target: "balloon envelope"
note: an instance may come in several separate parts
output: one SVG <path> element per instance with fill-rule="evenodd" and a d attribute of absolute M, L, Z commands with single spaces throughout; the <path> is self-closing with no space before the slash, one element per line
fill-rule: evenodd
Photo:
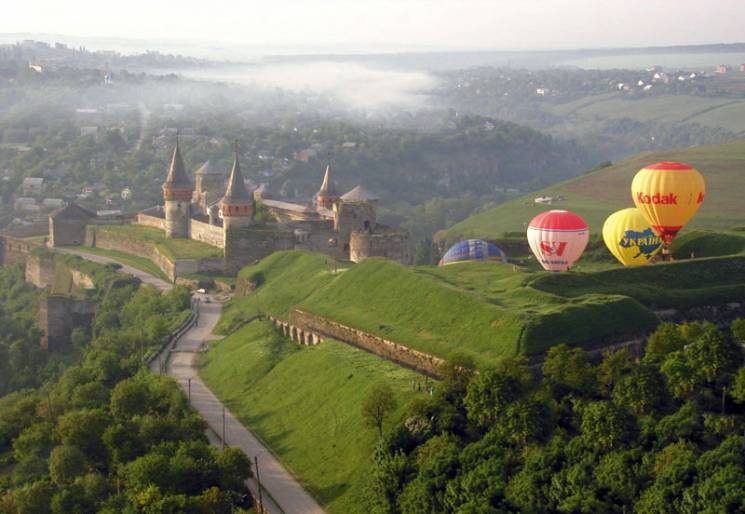
<path fill-rule="evenodd" d="M 703 177 L 697 170 L 686 164 L 674 162 L 660 162 L 644 168 L 637 173 L 632 182 L 631 193 L 636 206 L 665 244 L 669 244 L 679 231 L 692 217 L 703 203 L 705 194 L 705 185 Z"/>
<path fill-rule="evenodd" d="M 646 264 L 662 247 L 662 241 L 652 228 L 644 216 L 635 208 L 629 208 L 615 212 L 608 217 L 603 226 L 602 233 L 603 239 L 610 252 L 625 266 L 634 266 Z"/>
<path fill-rule="evenodd" d="M 493 244 L 477 239 L 471 239 L 458 242 L 447 251 L 439 262 L 439 266 L 447 265 L 461 262 L 476 261 L 497 261 L 506 262 L 507 258 L 503 251 Z"/>
<path fill-rule="evenodd" d="M 588 225 L 584 219 L 575 213 L 563 210 L 552 210 L 538 215 L 529 223 L 527 234 L 528 242 L 532 251 L 545 270 L 553 271 L 563 271 L 572 266 L 580 257 L 584 251 L 588 241 L 589 235 Z"/>

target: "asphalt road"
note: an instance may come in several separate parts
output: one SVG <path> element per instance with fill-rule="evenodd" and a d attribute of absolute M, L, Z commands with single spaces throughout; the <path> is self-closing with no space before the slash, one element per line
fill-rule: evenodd
<path fill-rule="evenodd" d="M 211 335 L 220 316 L 222 305 L 216 302 L 208 303 L 204 301 L 205 295 L 196 295 L 200 298 L 198 326 L 194 326 L 179 339 L 168 360 L 166 368 L 167 374 L 175 378 L 190 397 L 191 404 L 204 418 L 212 431 L 217 437 L 218 444 L 224 433 L 225 445 L 239 448 L 253 461 L 254 457 L 258 457 L 261 484 L 281 509 L 268 505 L 264 494 L 265 504 L 269 512 L 284 512 L 288 514 L 320 514 L 324 512 L 318 504 L 280 463 L 237 418 L 230 413 L 204 383 L 198 375 L 196 360 L 204 342 L 215 337 Z M 154 362 L 156 370 L 158 359 Z"/>

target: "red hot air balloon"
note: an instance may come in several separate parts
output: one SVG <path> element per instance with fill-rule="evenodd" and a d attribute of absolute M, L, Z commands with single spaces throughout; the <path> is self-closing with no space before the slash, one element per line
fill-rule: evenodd
<path fill-rule="evenodd" d="M 545 270 L 553 271 L 564 271 L 571 267 L 580 257 L 584 251 L 589 238 L 589 229 L 585 220 L 575 213 L 564 210 L 552 210 L 538 215 L 529 223 L 527 234 L 529 244 L 532 251 Z"/>

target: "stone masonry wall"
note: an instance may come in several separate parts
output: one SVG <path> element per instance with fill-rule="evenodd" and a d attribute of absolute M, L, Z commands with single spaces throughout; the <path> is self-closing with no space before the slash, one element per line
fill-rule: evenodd
<path fill-rule="evenodd" d="M 26 260 L 25 277 L 26 282 L 33 284 L 36 287 L 42 289 L 46 288 L 53 284 L 54 278 L 55 266 L 53 256 L 49 254 L 40 255 L 30 254 Z"/>
<path fill-rule="evenodd" d="M 151 245 L 141 242 L 119 239 L 104 232 L 100 232 L 93 230 L 87 230 L 85 245 L 88 246 L 127 253 L 148 259 L 157 265 L 166 275 L 171 281 L 175 280 L 177 272 L 175 264 Z"/>
<path fill-rule="evenodd" d="M 38 319 L 40 327 L 44 333 L 41 342 L 41 346 L 50 351 L 58 351 L 67 349 L 70 344 L 70 338 L 73 328 L 81 326 L 89 326 L 95 314 L 96 302 L 84 300 L 75 300 L 69 297 L 60 295 L 44 295 L 40 298 Z"/>
<path fill-rule="evenodd" d="M 32 243 L 28 241 L 5 234 L 0 234 L 0 265 L 9 266 L 25 263 L 32 249 L 40 245 Z"/>
<path fill-rule="evenodd" d="M 191 221 L 190 237 L 194 240 L 200 241 L 215 247 L 224 248 L 225 244 L 223 232 L 223 227 L 212 225 L 193 219 Z"/>
<path fill-rule="evenodd" d="M 294 249 L 294 235 L 293 231 L 279 225 L 260 225 L 241 228 L 235 228 L 228 231 L 225 246 L 225 272 L 230 273 L 236 273 L 243 267 L 266 257 L 276 251 Z"/>
<path fill-rule="evenodd" d="M 293 309 L 289 314 L 288 325 L 305 333 L 316 334 L 341 341 L 370 352 L 384 358 L 431 376 L 437 377 L 437 370 L 444 360 L 439 358 L 407 347 L 386 339 L 298 309 Z"/>
<path fill-rule="evenodd" d="M 136 217 L 136 222 L 137 224 L 151 227 L 156 228 L 161 230 L 165 230 L 165 219 L 162 218 L 141 213 L 138 213 Z"/>

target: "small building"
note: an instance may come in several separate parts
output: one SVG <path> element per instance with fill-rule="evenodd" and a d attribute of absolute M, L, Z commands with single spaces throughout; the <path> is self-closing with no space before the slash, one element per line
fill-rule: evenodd
<path fill-rule="evenodd" d="M 120 195 L 123 201 L 124 200 L 130 200 L 132 197 L 132 192 L 131 188 L 127 187 L 126 187 L 121 191 Z"/>
<path fill-rule="evenodd" d="M 553 204 L 554 200 L 554 197 L 544 195 L 534 198 L 534 204 L 538 204 L 549 205 Z"/>
<path fill-rule="evenodd" d="M 730 72 L 732 68 L 728 65 L 724 64 L 718 64 L 716 68 L 715 72 L 719 74 L 725 74 Z"/>
<path fill-rule="evenodd" d="M 41 194 L 43 190 L 44 178 L 40 177 L 27 177 L 23 179 L 22 186 L 22 190 L 24 195 L 29 196 L 33 196 Z"/>
<path fill-rule="evenodd" d="M 80 245 L 84 243 L 85 235 L 85 226 L 96 214 L 74 203 L 68 205 L 56 210 L 49 214 L 49 243 L 52 247 L 56 247 L 70 245 Z"/>
<path fill-rule="evenodd" d="M 745 72 L 745 64 L 740 64 L 739 68 L 740 72 Z"/>
<path fill-rule="evenodd" d="M 65 206 L 65 200 L 58 198 L 44 198 L 41 203 L 42 207 L 49 210 L 58 209 Z"/>
<path fill-rule="evenodd" d="M 14 202 L 14 209 L 22 211 L 35 212 L 40 210 L 40 208 L 36 201 L 36 199 L 31 197 L 17 197 Z"/>
<path fill-rule="evenodd" d="M 98 126 L 80 126 L 80 137 L 92 137 L 97 140 L 99 132 Z"/>

